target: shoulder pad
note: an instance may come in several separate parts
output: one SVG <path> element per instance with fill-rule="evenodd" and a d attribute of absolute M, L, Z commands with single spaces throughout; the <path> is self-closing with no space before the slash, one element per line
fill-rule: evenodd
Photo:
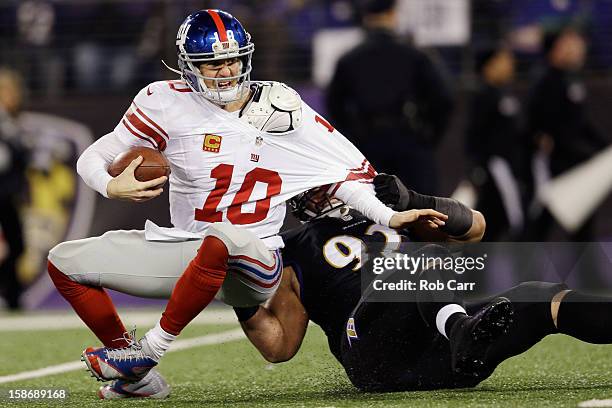
<path fill-rule="evenodd" d="M 276 82 L 266 82 L 262 83 L 257 83 L 253 97 L 240 114 L 240 119 L 260 130 L 266 132 L 279 134 L 293 131 L 301 125 L 302 121 L 302 104 L 300 96 L 292 89 L 284 84 Z"/>
<path fill-rule="evenodd" d="M 294 90 L 286 85 L 282 83 L 277 82 L 273 82 L 269 93 L 269 97 L 271 104 L 275 107 L 280 110 L 287 111 L 294 111 L 301 108 L 301 99 L 298 93 Z"/>

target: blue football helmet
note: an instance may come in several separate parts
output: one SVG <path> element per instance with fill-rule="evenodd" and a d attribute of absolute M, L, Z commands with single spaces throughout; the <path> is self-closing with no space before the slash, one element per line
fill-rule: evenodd
<path fill-rule="evenodd" d="M 178 30 L 176 41 L 180 74 L 192 90 L 215 103 L 222 105 L 240 99 L 249 88 L 250 73 L 252 69 L 251 62 L 254 46 L 249 35 L 238 20 L 230 14 L 220 10 L 208 9 L 195 12 L 187 17 Z M 238 58 L 241 65 L 240 73 L 236 76 L 222 78 L 206 77 L 201 74 L 199 67 L 202 63 L 225 59 Z M 237 80 L 237 85 L 229 89 L 220 89 L 219 82 Z M 215 86 L 210 88 L 205 84 L 205 80 L 212 81 Z"/>

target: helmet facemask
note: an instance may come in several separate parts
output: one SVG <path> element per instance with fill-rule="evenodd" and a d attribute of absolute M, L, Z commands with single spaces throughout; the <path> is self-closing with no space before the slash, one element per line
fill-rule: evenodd
<path fill-rule="evenodd" d="M 255 45 L 249 41 L 247 45 L 241 48 L 229 30 L 227 41 L 222 42 L 218 39 L 213 45 L 213 52 L 207 53 L 187 53 L 183 45 L 184 39 L 177 39 L 177 45 L 179 49 L 178 62 L 182 77 L 193 91 L 216 104 L 223 105 L 240 99 L 249 92 L 250 82 L 250 74 L 252 70 L 251 60 Z M 199 66 L 204 63 L 228 59 L 237 57 L 240 62 L 240 74 L 233 76 L 220 78 L 214 77 L 209 77 L 202 75 Z M 236 86 L 228 89 L 220 89 L 217 83 L 237 80 Z M 204 81 L 212 81 L 215 86 L 211 90 Z M 249 40 L 251 36 L 247 34 Z"/>

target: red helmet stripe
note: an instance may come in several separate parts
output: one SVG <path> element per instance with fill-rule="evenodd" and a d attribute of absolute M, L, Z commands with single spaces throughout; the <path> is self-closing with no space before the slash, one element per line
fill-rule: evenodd
<path fill-rule="evenodd" d="M 221 18 L 218 13 L 214 10 L 207 10 L 207 11 L 212 18 L 217 28 L 217 30 L 219 34 L 219 40 L 222 42 L 228 42 L 226 30 L 223 22 Z"/>

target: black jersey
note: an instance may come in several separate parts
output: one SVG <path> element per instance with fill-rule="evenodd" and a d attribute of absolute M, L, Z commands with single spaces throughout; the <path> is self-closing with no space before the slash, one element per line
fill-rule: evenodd
<path fill-rule="evenodd" d="M 320 326 L 327 336 L 331 351 L 339 360 L 340 350 L 340 342 L 349 315 L 361 299 L 361 261 L 360 256 L 362 243 L 367 248 L 368 243 L 400 242 L 407 239 L 391 229 L 374 223 L 356 211 L 352 211 L 340 218 L 326 217 L 313 221 L 281 234 L 286 245 L 283 251 L 283 261 L 286 266 L 293 266 L 300 284 L 301 292 L 301 300 L 311 320 Z"/>

